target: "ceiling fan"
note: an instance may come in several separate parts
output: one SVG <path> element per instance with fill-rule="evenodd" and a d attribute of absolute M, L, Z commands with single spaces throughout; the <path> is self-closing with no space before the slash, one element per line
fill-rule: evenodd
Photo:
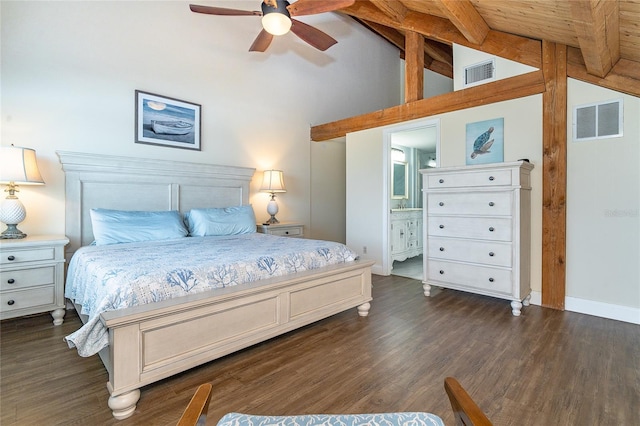
<path fill-rule="evenodd" d="M 290 30 L 301 39 L 322 52 L 338 42 L 325 33 L 314 27 L 292 18 L 292 16 L 309 15 L 332 11 L 352 5 L 356 0 L 299 0 L 292 4 L 285 0 L 263 0 L 260 11 L 249 11 L 191 4 L 190 8 L 192 12 L 223 16 L 262 16 L 262 22 L 263 28 L 254 41 L 249 50 L 250 51 L 264 52 L 269 46 L 274 36 L 286 34 Z"/>

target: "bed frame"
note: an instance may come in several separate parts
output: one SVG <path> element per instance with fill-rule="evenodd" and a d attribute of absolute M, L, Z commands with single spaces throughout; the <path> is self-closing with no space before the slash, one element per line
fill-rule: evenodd
<path fill-rule="evenodd" d="M 117 420 L 127 418 L 135 411 L 141 387 L 343 311 L 356 307 L 360 316 L 367 316 L 371 299 L 371 262 L 358 261 L 262 281 L 257 285 L 222 289 L 102 314 L 100 319 L 109 331 L 109 346 L 99 353 L 109 375 L 108 389 L 110 394 L 108 404 Z M 89 210 L 94 207 L 127 210 L 178 210 L 184 213 L 193 208 L 222 207 L 249 204 L 249 185 L 255 169 L 250 168 L 99 155 L 57 151 L 66 177 L 66 232 L 70 242 L 66 250 L 67 261 L 79 247 L 90 244 L 93 240 Z"/>

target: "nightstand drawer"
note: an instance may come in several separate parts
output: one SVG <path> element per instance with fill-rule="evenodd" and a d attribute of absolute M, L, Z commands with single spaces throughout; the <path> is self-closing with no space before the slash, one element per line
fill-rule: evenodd
<path fill-rule="evenodd" d="M 7 266 L 9 265 L 35 261 L 40 261 L 55 260 L 55 249 L 52 247 L 44 247 L 42 248 L 34 248 L 26 250 L 19 250 L 15 249 L 3 250 L 0 255 L 0 265 Z"/>
<path fill-rule="evenodd" d="M 49 284 L 54 284 L 55 280 L 55 266 L 50 266 L 48 267 L 41 267 L 29 269 L 19 269 L 0 272 L 0 290 L 14 290 L 32 286 L 37 286 Z"/>
<path fill-rule="evenodd" d="M 39 287 L 26 290 L 21 290 L 4 292 L 0 294 L 0 310 L 3 312 L 8 312 L 23 309 L 27 309 L 43 305 L 52 305 L 55 300 L 55 296 L 54 285 L 49 286 Z"/>
<path fill-rule="evenodd" d="M 268 234 L 279 236 L 298 237 L 299 237 L 303 235 L 303 231 L 302 231 L 301 227 L 296 226 L 296 227 L 285 228 L 271 229 Z"/>

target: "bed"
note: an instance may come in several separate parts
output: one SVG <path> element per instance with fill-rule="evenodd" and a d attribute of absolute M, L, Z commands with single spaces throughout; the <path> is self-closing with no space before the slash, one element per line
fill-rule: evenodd
<path fill-rule="evenodd" d="M 123 419 L 132 415 L 135 410 L 141 387 L 343 311 L 355 308 L 360 316 L 368 316 L 371 299 L 371 262 L 355 260 L 300 271 L 257 281 L 181 295 L 160 301 L 101 312 L 95 320 L 106 330 L 108 345 L 98 352 L 109 374 L 108 388 L 110 395 L 108 402 L 115 418 Z M 67 261 L 77 252 L 99 250 L 90 246 L 96 239 L 92 230 L 91 209 L 109 209 L 127 211 L 177 211 L 184 214 L 193 210 L 249 205 L 249 184 L 255 170 L 250 168 L 109 156 L 58 151 L 65 175 L 66 189 L 65 212 L 66 232 L 70 242 L 66 250 Z M 281 242 L 285 238 L 253 234 L 245 238 L 277 238 Z M 83 305 L 74 302 L 77 313 L 83 313 Z M 90 322 L 90 315 L 80 314 L 82 322 Z M 163 245 L 179 244 L 183 241 L 166 240 Z M 180 254 L 182 249 L 173 246 L 169 249 Z M 201 244 L 213 237 L 198 238 Z M 126 247 L 132 248 L 138 243 L 129 243 Z"/>

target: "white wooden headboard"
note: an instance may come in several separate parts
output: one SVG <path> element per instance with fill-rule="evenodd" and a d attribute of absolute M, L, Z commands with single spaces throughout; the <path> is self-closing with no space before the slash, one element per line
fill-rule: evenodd
<path fill-rule="evenodd" d="M 249 184 L 256 169 L 251 168 L 137 158 L 57 151 L 65 174 L 66 181 L 65 214 L 66 234 L 70 241 L 66 249 L 67 254 L 71 255 L 81 246 L 90 244 L 93 240 L 93 236 L 89 211 L 93 208 L 148 211 L 165 210 L 177 210 L 184 213 L 193 208 L 224 207 L 249 204 Z"/>

